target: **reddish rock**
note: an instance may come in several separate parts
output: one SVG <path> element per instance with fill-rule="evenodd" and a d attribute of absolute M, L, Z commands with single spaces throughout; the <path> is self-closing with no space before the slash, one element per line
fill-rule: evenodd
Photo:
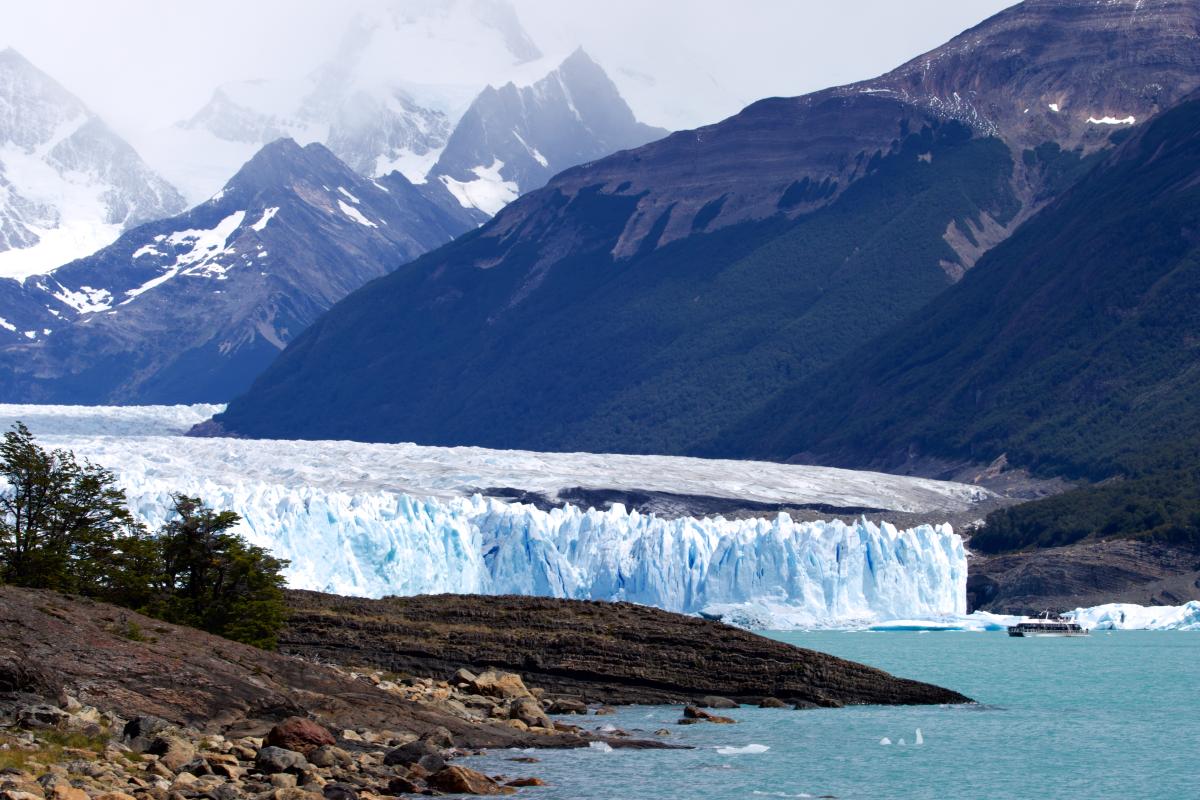
<path fill-rule="evenodd" d="M 536 777 L 526 777 L 522 778 L 519 778 L 508 781 L 505 785 L 511 787 L 521 787 L 544 786 L 548 785 L 544 781 Z"/>
<path fill-rule="evenodd" d="M 427 783 L 431 788 L 450 794 L 494 795 L 515 793 L 515 789 L 500 785 L 490 777 L 476 771 L 460 766 L 449 766 L 429 777 Z"/>
<path fill-rule="evenodd" d="M 263 744 L 298 752 L 307 755 L 319 747 L 336 744 L 336 740 L 331 732 L 319 724 L 308 719 L 300 717 L 289 717 L 270 730 Z"/>
<path fill-rule="evenodd" d="M 720 724 L 735 724 L 737 721 L 731 718 L 712 714 L 694 706 L 686 706 L 684 710 L 684 717 L 680 720 L 680 724 L 693 724 L 696 722 L 702 721 Z"/>

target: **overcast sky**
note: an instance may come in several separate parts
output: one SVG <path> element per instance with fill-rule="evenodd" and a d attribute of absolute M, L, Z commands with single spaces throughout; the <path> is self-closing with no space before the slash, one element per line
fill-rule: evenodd
<path fill-rule="evenodd" d="M 1011 0 L 620 0 L 512 0 L 526 31 L 546 55 L 564 54 L 581 44 L 608 70 L 642 120 L 672 128 L 692 127 L 722 119 L 759 97 L 798 94 L 879 74 L 937 45 L 1014 2 Z M 171 0 L 38 0 L 32 3 L 4 0 L 0 44 L 14 46 L 128 135 L 190 116 L 220 83 L 241 79 L 301 76 L 329 57 L 352 14 L 364 3 L 384 0 L 208 0 L 184 3 Z"/>

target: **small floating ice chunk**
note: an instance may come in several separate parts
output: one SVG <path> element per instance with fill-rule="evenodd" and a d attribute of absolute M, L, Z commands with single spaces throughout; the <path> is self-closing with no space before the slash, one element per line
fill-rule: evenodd
<path fill-rule="evenodd" d="M 589 749 L 604 753 L 608 753 L 613 751 L 613 749 L 608 743 L 601 741 L 593 741 L 589 743 Z"/>
<path fill-rule="evenodd" d="M 892 742 L 889 737 L 884 737 L 880 740 L 879 744 L 883 746 L 891 746 Z"/>
<path fill-rule="evenodd" d="M 917 727 L 915 734 L 914 745 L 923 745 L 924 741 L 923 735 L 921 729 Z"/>
<path fill-rule="evenodd" d="M 724 746 L 716 748 L 717 753 L 721 755 L 726 755 L 759 754 L 767 752 L 770 748 L 768 746 L 760 744 L 751 744 L 741 747 Z"/>
<path fill-rule="evenodd" d="M 900 746 L 906 746 L 906 741 L 903 737 L 899 739 L 897 744 Z"/>

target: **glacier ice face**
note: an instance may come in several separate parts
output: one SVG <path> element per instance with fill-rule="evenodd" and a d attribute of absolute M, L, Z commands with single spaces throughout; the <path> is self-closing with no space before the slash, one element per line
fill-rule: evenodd
<path fill-rule="evenodd" d="M 241 534 L 292 562 L 286 573 L 290 586 L 366 596 L 447 592 L 491 594 L 510 593 L 639 602 L 675 611 L 720 614 L 749 607 L 782 610 L 794 624 L 830 626 L 879 620 L 965 614 L 967 563 L 962 541 L 948 526 L 924 526 L 901 531 L 886 523 L 798 522 L 783 514 L 770 519 L 662 518 L 615 506 L 605 511 L 567 507 L 549 510 L 461 493 L 486 470 L 540 486 L 582 485 L 588 477 L 605 482 L 619 471 L 605 460 L 636 464 L 637 457 L 541 454 L 335 442 L 289 442 L 182 438 L 178 432 L 212 414 L 212 407 L 122 408 L 0 406 L 0 424 L 22 418 L 46 445 L 69 448 L 117 472 L 133 511 L 153 527 L 162 524 L 170 510 L 172 491 L 198 495 L 214 507 L 233 510 L 243 517 Z M 722 463 L 652 457 L 639 469 L 669 483 L 673 465 L 688 485 L 712 493 L 731 490 Z M 836 493 L 841 471 L 805 471 L 813 468 L 740 464 L 747 487 L 754 467 L 778 467 L 781 493 L 790 474 L 800 494 L 829 502 L 820 485 Z M 418 494 L 413 487 L 437 489 L 438 497 Z M 923 482 L 915 482 L 917 498 L 927 499 Z M 956 496 L 930 493 L 939 503 Z"/>
<path fill-rule="evenodd" d="M 309 487 L 190 483 L 184 478 L 170 482 L 121 473 L 133 510 L 153 526 L 164 522 L 173 489 L 198 494 L 213 505 L 242 514 L 244 535 L 292 562 L 287 574 L 291 587 L 370 596 L 440 593 L 513 594 L 628 601 L 684 612 L 719 609 L 725 604 L 765 602 L 788 609 L 795 624 L 832 625 L 865 620 L 965 613 L 966 558 L 961 539 L 946 526 L 923 526 L 902 532 L 885 523 L 797 522 L 782 514 L 771 520 L 664 519 L 615 506 L 605 511 L 565 508 L 546 511 L 478 496 L 443 500 L 382 492 L 354 494 Z"/>

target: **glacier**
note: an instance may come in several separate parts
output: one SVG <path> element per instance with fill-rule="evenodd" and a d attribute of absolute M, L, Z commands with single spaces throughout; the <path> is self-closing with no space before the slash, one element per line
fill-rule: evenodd
<path fill-rule="evenodd" d="M 679 612 L 718 615 L 744 605 L 783 608 L 793 623 L 830 627 L 878 620 L 964 614 L 967 565 L 962 539 L 947 525 L 924 525 L 901 531 L 887 522 L 797 522 L 785 514 L 755 519 L 661 517 L 614 505 L 605 511 L 567 506 L 548 510 L 481 496 L 471 488 L 503 477 L 507 486 L 550 491 L 565 486 L 605 486 L 647 478 L 657 489 L 738 496 L 748 493 L 789 502 L 817 500 L 930 509 L 968 507 L 977 497 L 975 488 L 885 475 L 873 486 L 870 474 L 808 467 L 672 458 L 535 453 L 352 443 L 188 438 L 179 434 L 220 410 L 220 406 L 122 407 L 0 406 L 0 425 L 23 420 L 46 446 L 67 448 L 115 471 L 134 512 L 153 528 L 167 520 L 173 491 L 197 495 L 214 507 L 233 510 L 243 517 L 240 533 L 291 562 L 286 573 L 290 587 L 366 596 L 430 593 L 524 594 L 637 602 Z"/>

